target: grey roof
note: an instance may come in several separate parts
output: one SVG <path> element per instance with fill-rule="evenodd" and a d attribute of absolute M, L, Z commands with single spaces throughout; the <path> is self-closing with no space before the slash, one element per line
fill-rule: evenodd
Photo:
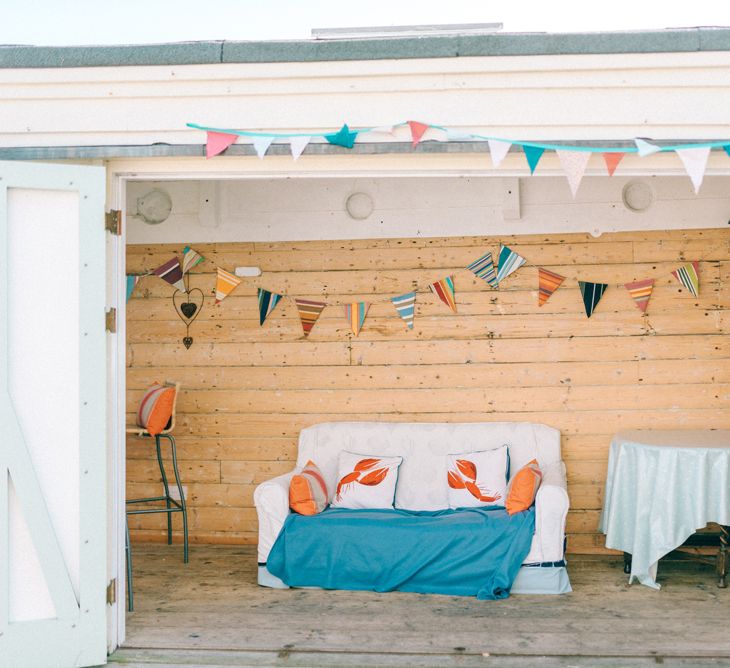
<path fill-rule="evenodd" d="M 103 66 L 174 65 L 234 63 L 298 62 L 489 56 L 694 52 L 699 51 L 730 51 L 730 27 L 699 27 L 644 31 L 577 33 L 508 33 L 364 39 L 285 41 L 212 41 L 138 45 L 47 47 L 42 46 L 0 45 L 0 68 L 96 67 Z"/>

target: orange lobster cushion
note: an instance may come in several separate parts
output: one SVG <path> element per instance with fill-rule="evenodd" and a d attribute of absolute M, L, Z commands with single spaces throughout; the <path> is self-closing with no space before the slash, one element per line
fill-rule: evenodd
<path fill-rule="evenodd" d="M 328 490 L 323 476 L 318 467 L 310 460 L 303 469 L 291 478 L 289 490 L 289 505 L 292 511 L 304 515 L 313 515 L 321 512 L 326 508 L 328 500 Z"/>
<path fill-rule="evenodd" d="M 519 470 L 510 480 L 507 492 L 506 509 L 510 515 L 526 510 L 534 503 L 536 495 L 542 480 L 542 472 L 539 468 L 537 460 L 533 459 Z"/>
<path fill-rule="evenodd" d="M 504 445 L 496 449 L 470 453 L 447 455 L 447 464 L 446 481 L 448 486 L 449 508 L 495 506 L 504 506 L 507 490 L 507 479 L 509 464 L 508 446 Z"/>
<path fill-rule="evenodd" d="M 381 457 L 369 455 L 364 455 L 341 451 L 339 456 L 337 484 L 332 502 L 332 507 L 355 509 L 365 508 L 369 509 L 392 508 L 397 480 L 398 468 L 402 461 L 402 457 Z"/>

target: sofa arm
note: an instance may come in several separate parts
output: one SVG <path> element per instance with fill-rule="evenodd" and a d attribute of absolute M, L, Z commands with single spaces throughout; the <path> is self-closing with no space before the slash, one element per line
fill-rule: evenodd
<path fill-rule="evenodd" d="M 259 526 L 258 555 L 258 563 L 262 564 L 266 562 L 269 553 L 280 532 L 285 520 L 290 513 L 289 504 L 289 491 L 290 481 L 296 470 L 292 471 L 259 484 L 254 491 L 254 501 L 257 511 Z"/>
<path fill-rule="evenodd" d="M 538 548 L 543 562 L 558 562 L 564 558 L 565 531 L 566 518 L 569 506 L 565 468 L 564 462 L 560 461 L 544 467 L 542 482 L 536 496 L 535 509 L 536 536 L 540 539 Z"/>

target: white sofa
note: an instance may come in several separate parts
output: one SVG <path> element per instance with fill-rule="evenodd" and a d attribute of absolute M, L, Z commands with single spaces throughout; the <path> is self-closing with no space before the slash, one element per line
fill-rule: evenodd
<path fill-rule="evenodd" d="M 261 483 L 253 493 L 259 521 L 258 561 L 259 565 L 259 584 L 274 587 L 287 587 L 282 581 L 270 574 L 266 568 L 267 557 L 289 513 L 288 490 L 292 475 L 311 459 L 321 470 L 331 495 L 335 491 L 339 453 L 343 450 L 363 455 L 403 457 L 396 488 L 395 507 L 406 510 L 439 510 L 448 508 L 445 455 L 474 452 L 508 445 L 512 474 L 535 457 L 543 472 L 543 479 L 535 501 L 535 530 L 530 550 L 512 588 L 512 593 L 564 593 L 571 590 L 564 562 L 565 524 L 569 504 L 564 467 L 560 449 L 560 432 L 546 425 L 527 423 L 397 423 L 375 422 L 334 422 L 319 424 L 303 429 L 300 434 L 296 468 L 288 473 Z"/>

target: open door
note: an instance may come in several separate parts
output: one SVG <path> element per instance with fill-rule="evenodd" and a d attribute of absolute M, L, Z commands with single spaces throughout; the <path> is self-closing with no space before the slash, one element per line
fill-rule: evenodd
<path fill-rule="evenodd" d="M 0 162 L 0 665 L 15 668 L 98 665 L 106 662 L 106 398 L 104 168 L 97 167 Z"/>

